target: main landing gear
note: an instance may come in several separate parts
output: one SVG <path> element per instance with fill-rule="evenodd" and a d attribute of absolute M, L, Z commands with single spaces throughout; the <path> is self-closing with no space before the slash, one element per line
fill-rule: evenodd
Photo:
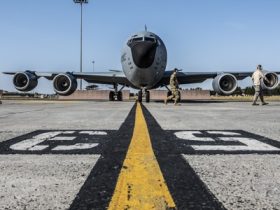
<path fill-rule="evenodd" d="M 150 101 L 150 92 L 148 90 L 144 90 L 143 92 L 143 90 L 139 90 L 138 93 L 138 102 L 140 102 L 141 104 L 144 95 L 145 99 L 145 102 L 149 103 Z"/>
<path fill-rule="evenodd" d="M 123 100 L 122 93 L 122 88 L 123 90 L 124 86 L 119 90 L 118 89 L 118 85 L 116 84 L 114 84 L 114 91 L 110 91 L 109 96 L 109 100 L 112 101 L 121 101 Z"/>

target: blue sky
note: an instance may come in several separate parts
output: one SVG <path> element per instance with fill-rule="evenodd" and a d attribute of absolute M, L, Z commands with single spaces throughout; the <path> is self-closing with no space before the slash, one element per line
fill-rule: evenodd
<path fill-rule="evenodd" d="M 93 71 L 92 60 L 96 61 L 94 67 L 95 71 L 106 71 L 110 69 L 121 69 L 120 58 L 120 52 L 125 41 L 131 34 L 143 30 L 146 23 L 149 30 L 159 35 L 165 43 L 168 51 L 168 69 L 176 67 L 181 68 L 185 71 L 252 71 L 258 63 L 262 64 L 265 69 L 280 71 L 280 29 L 279 25 L 280 17 L 280 0 L 168 0 L 164 1 L 154 0 L 131 1 L 127 0 L 114 1 L 104 0 L 89 0 L 89 4 L 84 7 L 84 57 L 83 61 L 84 71 Z M 40 71 L 79 71 L 79 34 L 80 14 L 79 5 L 75 5 L 72 0 L 49 0 L 45 1 L 31 0 L 1 1 L 0 12 L 0 71 L 11 71 L 28 69 Z M 0 89 L 14 90 L 11 82 L 13 78 L 0 74 Z M 42 92 L 52 92 L 52 83 L 41 78 L 39 84 L 35 91 Z M 196 86 L 211 88 L 210 81 Z M 248 79 L 240 85 L 248 84 Z"/>

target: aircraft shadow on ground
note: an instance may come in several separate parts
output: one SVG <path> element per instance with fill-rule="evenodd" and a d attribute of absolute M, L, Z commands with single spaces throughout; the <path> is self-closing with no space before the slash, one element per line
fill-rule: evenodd
<path fill-rule="evenodd" d="M 230 102 L 232 101 L 228 101 L 212 100 L 182 100 L 178 103 L 225 103 Z M 158 103 L 164 103 L 164 101 L 162 100 L 153 100 L 153 102 Z M 170 104 L 174 102 L 172 101 L 167 102 L 170 103 Z"/>

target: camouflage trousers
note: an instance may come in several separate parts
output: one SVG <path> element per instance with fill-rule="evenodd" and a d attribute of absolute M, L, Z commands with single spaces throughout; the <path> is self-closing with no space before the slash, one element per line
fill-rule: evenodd
<path fill-rule="evenodd" d="M 177 103 L 179 99 L 179 93 L 178 89 L 171 89 L 171 95 L 167 97 L 167 100 L 174 100 L 174 103 Z"/>
<path fill-rule="evenodd" d="M 254 85 L 255 92 L 253 100 L 253 103 L 256 103 L 258 98 L 259 96 L 261 101 L 263 103 L 264 103 L 263 92 L 263 91 L 260 85 Z"/>

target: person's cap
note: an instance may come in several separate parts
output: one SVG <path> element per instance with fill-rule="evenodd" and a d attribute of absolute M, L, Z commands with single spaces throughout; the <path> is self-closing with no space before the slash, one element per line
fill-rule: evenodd
<path fill-rule="evenodd" d="M 178 69 L 176 68 L 174 68 L 173 72 L 178 72 Z"/>
<path fill-rule="evenodd" d="M 259 64 L 257 67 L 257 69 L 262 69 L 262 65 Z"/>

